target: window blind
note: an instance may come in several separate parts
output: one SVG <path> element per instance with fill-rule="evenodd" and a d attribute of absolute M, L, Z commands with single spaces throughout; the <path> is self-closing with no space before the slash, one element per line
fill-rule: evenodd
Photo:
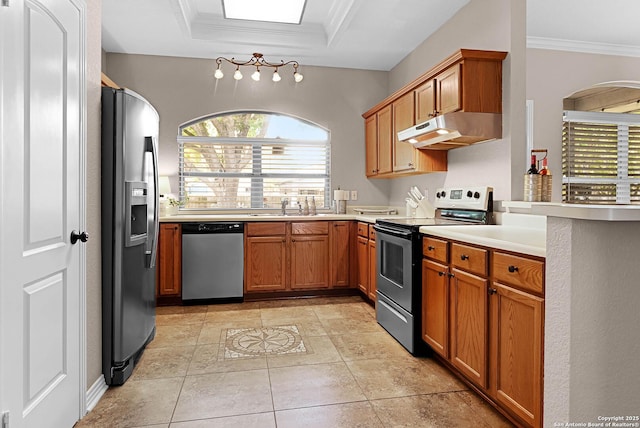
<path fill-rule="evenodd" d="M 187 208 L 208 209 L 280 208 L 281 199 L 288 198 L 291 207 L 295 207 L 299 201 L 303 205 L 305 197 L 310 201 L 314 198 L 318 207 L 328 207 L 330 186 L 330 146 L 327 141 L 307 141 L 248 139 L 232 139 L 201 137 L 181 137 L 179 143 L 181 198 L 188 199 Z"/>
<path fill-rule="evenodd" d="M 563 117 L 562 158 L 563 185 L 562 187 L 563 201 L 570 203 L 603 204 L 621 204 L 640 203 L 640 115 L 628 114 L 572 111 L 565 111 Z"/>

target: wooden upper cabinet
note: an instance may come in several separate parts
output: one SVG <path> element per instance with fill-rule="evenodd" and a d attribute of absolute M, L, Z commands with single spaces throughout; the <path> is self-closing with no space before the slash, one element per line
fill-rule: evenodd
<path fill-rule="evenodd" d="M 373 176 L 377 175 L 378 169 L 378 158 L 377 115 L 375 114 L 366 119 L 365 124 L 365 141 L 366 163 L 366 176 Z"/>
<path fill-rule="evenodd" d="M 393 119 L 393 138 L 394 144 L 393 149 L 393 171 L 396 172 L 415 169 L 416 164 L 415 159 L 415 155 L 416 149 L 410 143 L 398 141 L 397 132 L 415 125 L 414 114 L 414 92 L 409 92 L 392 103 Z"/>
<path fill-rule="evenodd" d="M 416 124 L 424 122 L 434 117 L 436 109 L 436 83 L 434 79 L 431 79 L 420 86 L 414 91 L 415 95 L 415 122 Z"/>
<path fill-rule="evenodd" d="M 412 82 L 404 86 L 371 109 L 363 114 L 366 123 L 367 153 L 367 176 L 384 174 L 389 177 L 446 170 L 446 150 L 460 146 L 456 144 L 438 143 L 427 148 L 409 150 L 409 146 L 396 141 L 396 133 L 413 125 L 424 122 L 438 115 L 460 111 L 473 112 L 502 113 L 502 62 L 506 56 L 506 52 L 485 51 L 461 49 Z M 384 168 L 380 162 L 382 157 L 387 155 L 388 151 L 382 154 L 380 150 L 388 150 L 380 140 L 382 135 L 388 135 L 388 128 L 381 124 L 381 116 L 386 122 L 389 108 L 393 108 L 393 171 Z M 374 155 L 368 151 L 373 148 L 373 133 L 372 129 L 374 120 L 377 120 L 377 171 L 374 175 L 368 159 Z M 413 99 L 413 105 L 409 105 L 409 99 Z"/>
<path fill-rule="evenodd" d="M 393 126 L 392 125 L 392 106 L 388 105 L 377 113 L 377 175 L 392 173 L 392 144 L 395 139 L 392 135 Z"/>

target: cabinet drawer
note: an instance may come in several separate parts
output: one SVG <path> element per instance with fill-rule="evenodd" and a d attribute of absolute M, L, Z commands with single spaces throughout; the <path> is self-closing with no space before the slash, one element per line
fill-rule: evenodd
<path fill-rule="evenodd" d="M 488 265 L 487 261 L 488 251 L 484 249 L 469 246 L 455 243 L 452 243 L 451 248 L 451 264 L 456 267 L 476 274 L 485 276 L 488 274 L 487 269 Z"/>
<path fill-rule="evenodd" d="M 443 263 L 447 263 L 448 257 L 448 242 L 444 240 L 438 239 L 431 237 L 425 236 L 423 239 L 423 256 Z"/>
<path fill-rule="evenodd" d="M 357 230 L 358 236 L 360 236 L 368 238 L 368 230 L 369 226 L 368 223 L 362 222 L 358 222 L 357 225 Z"/>
<path fill-rule="evenodd" d="M 295 222 L 291 224 L 291 231 L 292 235 L 317 235 L 328 234 L 329 228 L 329 221 L 314 221 L 312 222 Z"/>
<path fill-rule="evenodd" d="M 374 228 L 374 225 L 369 225 L 369 239 L 375 241 L 376 237 L 376 232 Z"/>
<path fill-rule="evenodd" d="M 542 294 L 544 291 L 544 262 L 524 257 L 498 252 L 493 252 L 492 271 L 495 280 L 527 290 Z"/>
<path fill-rule="evenodd" d="M 285 235 L 286 231 L 286 222 L 262 222 L 258 223 L 246 223 L 246 230 L 247 236 L 264 236 Z"/>

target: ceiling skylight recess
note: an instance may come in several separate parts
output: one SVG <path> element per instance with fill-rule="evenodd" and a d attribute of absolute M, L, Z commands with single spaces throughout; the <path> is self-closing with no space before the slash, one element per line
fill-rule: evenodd
<path fill-rule="evenodd" d="M 257 21 L 277 23 L 300 24 L 303 16 L 306 0 L 222 0 L 224 17 L 227 19 L 233 19 Z"/>

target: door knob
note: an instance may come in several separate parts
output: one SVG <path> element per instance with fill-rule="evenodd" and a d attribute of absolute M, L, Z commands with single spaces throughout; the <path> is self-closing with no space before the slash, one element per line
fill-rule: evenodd
<path fill-rule="evenodd" d="M 79 240 L 84 243 L 88 241 L 89 237 L 89 235 L 85 232 L 78 233 L 74 229 L 71 233 L 70 241 L 71 239 L 71 244 L 76 244 L 78 240 Z"/>

